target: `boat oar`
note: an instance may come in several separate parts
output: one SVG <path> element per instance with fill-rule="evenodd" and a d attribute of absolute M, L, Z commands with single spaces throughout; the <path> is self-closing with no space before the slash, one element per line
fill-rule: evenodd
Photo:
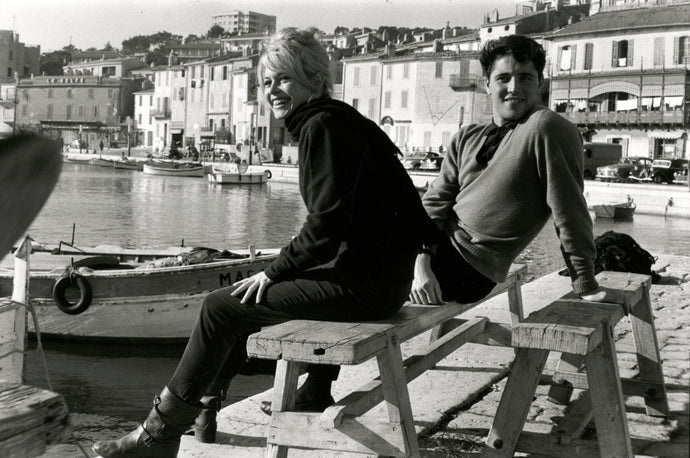
<path fill-rule="evenodd" d="M 61 147 L 55 142 L 42 136 L 30 134 L 21 134 L 0 141 L 0 259 L 5 254 L 27 229 L 45 203 L 58 180 L 62 165 Z"/>

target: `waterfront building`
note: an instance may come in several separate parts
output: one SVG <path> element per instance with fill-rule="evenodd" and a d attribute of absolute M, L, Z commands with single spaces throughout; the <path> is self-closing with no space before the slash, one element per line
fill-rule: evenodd
<path fill-rule="evenodd" d="M 17 84 L 16 107 L 16 128 L 20 131 L 24 130 L 41 132 L 54 138 L 61 138 L 66 144 L 80 139 L 84 148 L 95 149 L 101 140 L 107 145 L 112 141 L 121 141 L 126 137 L 127 129 L 126 119 L 134 114 L 134 101 L 133 92 L 142 89 L 143 80 L 131 78 L 116 78 L 88 75 L 66 75 L 64 76 L 35 76 L 31 78 L 20 78 Z"/>
<path fill-rule="evenodd" d="M 0 83 L 0 138 L 7 137 L 13 133 L 15 106 L 16 83 L 12 82 L 13 83 Z"/>
<path fill-rule="evenodd" d="M 14 82 L 19 77 L 25 78 L 35 74 L 39 74 L 40 46 L 28 46 L 19 41 L 19 34 L 9 30 L 0 30 L 0 83 Z"/>
<path fill-rule="evenodd" d="M 343 59 L 343 80 L 342 84 L 343 100 L 351 105 L 382 128 L 403 152 L 416 148 L 437 150 L 440 145 L 447 145 L 453 133 L 457 131 L 461 124 L 490 120 L 491 112 L 488 99 L 482 87 L 481 68 L 475 51 L 446 52 L 441 50 L 438 43 L 436 52 L 399 54 L 390 44 L 385 52 L 374 53 Z"/>
<path fill-rule="evenodd" d="M 623 144 L 624 155 L 688 158 L 688 105 L 690 98 L 690 2 L 681 4 L 649 5 L 622 8 L 603 9 L 588 18 L 554 31 L 544 38 L 551 43 L 549 51 L 551 82 L 550 107 L 577 125 L 588 141 L 605 141 Z"/>
<path fill-rule="evenodd" d="M 243 34 L 224 38 L 220 38 L 220 41 L 223 53 L 244 53 L 244 55 L 254 54 L 259 53 L 260 43 L 269 36 L 265 33 L 253 33 L 251 34 Z"/>
<path fill-rule="evenodd" d="M 154 84 L 154 95 L 153 122 L 152 127 L 153 133 L 152 146 L 154 152 L 163 152 L 172 145 L 182 146 L 184 135 L 186 90 L 186 80 L 185 67 L 177 63 L 176 56 L 171 54 L 167 65 L 156 66 L 152 68 Z"/>
<path fill-rule="evenodd" d="M 155 124 L 154 120 L 155 104 L 154 105 L 155 92 L 153 88 L 140 91 L 133 92 L 134 100 L 134 118 L 135 122 L 133 127 L 136 134 L 131 140 L 134 146 L 141 146 L 153 149 L 154 141 Z"/>
<path fill-rule="evenodd" d="M 223 47 L 219 39 L 215 39 L 211 40 L 191 41 L 190 42 L 183 44 L 169 46 L 170 50 L 176 57 L 178 62 L 182 64 L 186 63 L 199 61 L 208 58 L 219 55 L 221 52 Z"/>
<path fill-rule="evenodd" d="M 251 11 L 243 12 L 236 9 L 234 12 L 218 14 L 212 16 L 213 25 L 220 25 L 226 32 L 242 34 L 252 34 L 256 33 L 261 34 L 269 33 L 270 34 L 275 33 L 276 29 L 276 16 L 263 14 Z"/>
<path fill-rule="evenodd" d="M 63 75 L 90 76 L 97 76 L 119 78 L 131 76 L 132 71 L 146 67 L 146 63 L 137 58 L 127 57 L 118 57 L 120 58 L 107 59 L 103 58 L 94 60 L 85 60 L 73 61 L 63 67 Z"/>

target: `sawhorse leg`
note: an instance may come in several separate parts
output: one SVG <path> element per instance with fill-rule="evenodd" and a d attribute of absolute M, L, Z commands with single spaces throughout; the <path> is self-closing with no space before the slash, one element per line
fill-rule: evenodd
<path fill-rule="evenodd" d="M 272 403 L 272 412 L 282 412 L 291 410 L 294 406 L 296 390 L 301 364 L 294 362 L 280 359 L 277 362 Z M 265 456 L 268 458 L 287 458 L 288 451 L 288 447 L 279 445 L 271 442 L 272 433 L 269 431 Z M 272 418 L 269 430 L 275 428 Z"/>
<path fill-rule="evenodd" d="M 502 396 L 481 457 L 503 457 L 508 458 L 513 457 L 519 436 L 522 431 L 525 422 L 544 367 L 549 353 L 549 350 L 518 348 L 516 352 L 516 358 Z"/>

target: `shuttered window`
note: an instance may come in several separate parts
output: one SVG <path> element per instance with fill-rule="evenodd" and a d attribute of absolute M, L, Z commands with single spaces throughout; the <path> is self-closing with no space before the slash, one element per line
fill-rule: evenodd
<path fill-rule="evenodd" d="M 591 70 L 593 67 L 593 48 L 594 44 L 592 43 L 587 43 L 586 42 L 585 47 L 584 65 L 583 68 L 585 70 Z"/>
<path fill-rule="evenodd" d="M 654 66 L 664 66 L 664 48 L 665 42 L 664 37 L 656 37 L 654 40 Z"/>

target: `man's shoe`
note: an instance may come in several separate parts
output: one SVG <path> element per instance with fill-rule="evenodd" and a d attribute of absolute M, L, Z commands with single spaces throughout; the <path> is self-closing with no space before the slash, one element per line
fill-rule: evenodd
<path fill-rule="evenodd" d="M 193 426 L 194 435 L 197 441 L 203 443 L 214 443 L 216 439 L 217 425 L 217 421 L 216 417 L 221 407 L 221 402 L 219 398 L 215 397 L 210 399 L 207 401 L 202 401 L 203 408 L 197 417 Z"/>

